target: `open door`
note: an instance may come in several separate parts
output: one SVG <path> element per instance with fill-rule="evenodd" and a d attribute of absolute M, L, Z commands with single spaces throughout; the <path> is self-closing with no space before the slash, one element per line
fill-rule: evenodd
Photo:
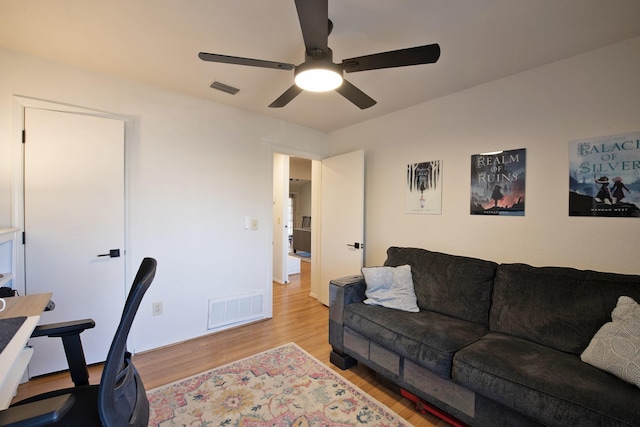
<path fill-rule="evenodd" d="M 318 263 L 320 274 L 320 283 L 316 293 L 319 301 L 325 305 L 329 305 L 329 281 L 336 278 L 350 275 L 359 274 L 363 265 L 364 253 L 364 151 L 361 150 L 322 160 L 321 169 L 321 204 L 320 259 Z"/>

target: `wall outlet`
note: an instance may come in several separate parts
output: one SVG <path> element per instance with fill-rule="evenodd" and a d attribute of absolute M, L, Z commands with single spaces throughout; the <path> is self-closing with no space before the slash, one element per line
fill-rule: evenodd
<path fill-rule="evenodd" d="M 163 307 L 162 302 L 155 302 L 152 304 L 152 308 L 153 316 L 163 315 Z"/>

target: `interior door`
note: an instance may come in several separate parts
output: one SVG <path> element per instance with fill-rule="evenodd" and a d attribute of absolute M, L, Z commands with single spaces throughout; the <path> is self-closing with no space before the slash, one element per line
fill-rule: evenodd
<path fill-rule="evenodd" d="M 350 275 L 359 274 L 363 265 L 364 251 L 364 151 L 361 150 L 322 160 L 321 169 L 321 218 L 320 244 L 321 248 L 320 273 L 320 286 L 318 290 L 318 300 L 325 305 L 329 305 L 329 281 L 336 278 Z"/>
<path fill-rule="evenodd" d="M 125 237 L 124 156 L 124 121 L 114 119 L 33 108 L 25 108 L 24 181 L 25 281 L 27 295 L 52 291 L 55 310 L 43 313 L 41 324 L 78 319 L 93 318 L 97 326 L 81 334 L 87 363 L 101 362 L 105 359 L 119 320 L 125 297 L 124 241 Z M 35 351 L 29 367 L 29 375 L 34 376 L 68 368 L 60 339 L 43 337 L 29 340 Z"/>

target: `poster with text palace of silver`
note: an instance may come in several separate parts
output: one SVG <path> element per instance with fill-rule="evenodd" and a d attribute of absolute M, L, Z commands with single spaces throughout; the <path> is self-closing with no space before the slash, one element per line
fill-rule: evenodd
<path fill-rule="evenodd" d="M 471 155 L 471 193 L 470 214 L 477 215 L 524 216 L 525 212 L 526 149 L 517 149 L 491 153 Z"/>
<path fill-rule="evenodd" d="M 640 217 L 640 132 L 629 134 L 602 137 L 570 142 L 569 212 L 569 216 L 622 217 Z"/>

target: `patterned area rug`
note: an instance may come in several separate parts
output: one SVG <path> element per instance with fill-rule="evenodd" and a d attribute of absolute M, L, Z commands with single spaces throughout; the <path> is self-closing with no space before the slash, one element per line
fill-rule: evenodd
<path fill-rule="evenodd" d="M 211 426 L 279 427 L 292 426 L 411 426 L 405 420 L 343 378 L 295 344 L 291 343 L 177 382 L 148 391 L 151 411 L 149 426 L 157 427 L 180 426 L 198 427 Z"/>

